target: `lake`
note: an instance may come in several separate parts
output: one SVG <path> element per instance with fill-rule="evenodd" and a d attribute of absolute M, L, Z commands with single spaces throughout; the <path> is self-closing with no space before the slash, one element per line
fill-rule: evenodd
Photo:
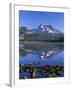
<path fill-rule="evenodd" d="M 19 45 L 19 79 L 26 79 L 41 78 L 45 78 L 60 77 L 64 77 L 64 44 L 61 42 L 25 42 L 21 41 Z"/>

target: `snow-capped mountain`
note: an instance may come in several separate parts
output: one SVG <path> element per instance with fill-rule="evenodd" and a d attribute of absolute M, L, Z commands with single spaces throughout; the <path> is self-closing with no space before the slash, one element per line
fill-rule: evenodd
<path fill-rule="evenodd" d="M 42 42 L 46 41 L 44 42 L 53 41 L 64 41 L 64 34 L 60 31 L 56 29 L 56 28 L 51 25 L 48 25 L 40 24 L 37 28 L 29 30 L 27 27 L 20 27 L 19 30 L 19 37 L 20 35 L 19 39 L 21 40 L 30 41 L 44 41 Z"/>
<path fill-rule="evenodd" d="M 38 30 L 42 32 L 45 32 L 55 34 L 53 33 L 58 34 L 64 34 L 51 25 L 47 25 L 41 24 L 38 26 Z"/>

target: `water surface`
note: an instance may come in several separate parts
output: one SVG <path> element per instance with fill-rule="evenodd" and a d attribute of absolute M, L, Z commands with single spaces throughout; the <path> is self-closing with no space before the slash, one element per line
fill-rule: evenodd
<path fill-rule="evenodd" d="M 19 49 L 19 70 L 20 68 L 19 73 L 19 77 L 20 79 L 35 78 L 42 78 L 57 77 L 63 77 L 64 75 L 64 47 L 63 43 L 57 42 L 58 43 L 52 42 L 47 43 L 49 42 L 30 42 L 32 43 L 28 42 L 24 43 L 25 42 L 20 42 Z"/>

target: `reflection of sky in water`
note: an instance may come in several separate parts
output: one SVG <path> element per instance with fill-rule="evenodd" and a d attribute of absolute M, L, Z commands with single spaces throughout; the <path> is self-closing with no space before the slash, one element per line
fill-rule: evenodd
<path fill-rule="evenodd" d="M 39 58 L 39 56 L 37 54 L 32 54 L 32 53 L 27 54 L 28 55 L 23 57 L 22 56 L 19 57 L 19 62 L 20 64 L 33 64 L 33 65 L 48 65 L 49 63 L 50 65 L 63 65 L 64 64 L 64 52 L 63 51 L 59 53 L 52 57 L 49 58 L 46 58 L 46 60 L 45 59 L 44 60 L 42 58 Z M 42 57 L 40 56 L 40 57 Z"/>
<path fill-rule="evenodd" d="M 23 64 L 25 65 L 23 66 L 27 68 L 24 68 L 23 72 L 22 69 L 20 69 L 21 73 L 20 71 L 19 77 L 20 79 L 33 78 L 40 78 L 53 77 L 54 74 L 56 78 L 57 77 L 63 77 L 64 75 L 64 47 L 63 43 L 44 43 L 40 42 L 42 43 L 22 43 L 18 46 L 20 46 L 19 49 L 19 56 L 20 54 L 19 59 L 19 63 L 20 65 Z M 50 71 L 49 69 L 50 67 Z"/>

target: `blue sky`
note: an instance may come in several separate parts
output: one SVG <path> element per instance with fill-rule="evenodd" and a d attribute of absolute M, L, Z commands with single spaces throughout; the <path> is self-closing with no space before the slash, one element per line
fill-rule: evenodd
<path fill-rule="evenodd" d="M 64 13 L 54 12 L 46 12 L 32 11 L 28 11 L 20 10 L 19 13 L 19 26 L 25 26 L 30 29 L 35 28 L 41 24 L 45 24 L 54 26 L 54 27 L 63 32 L 64 32 Z"/>

